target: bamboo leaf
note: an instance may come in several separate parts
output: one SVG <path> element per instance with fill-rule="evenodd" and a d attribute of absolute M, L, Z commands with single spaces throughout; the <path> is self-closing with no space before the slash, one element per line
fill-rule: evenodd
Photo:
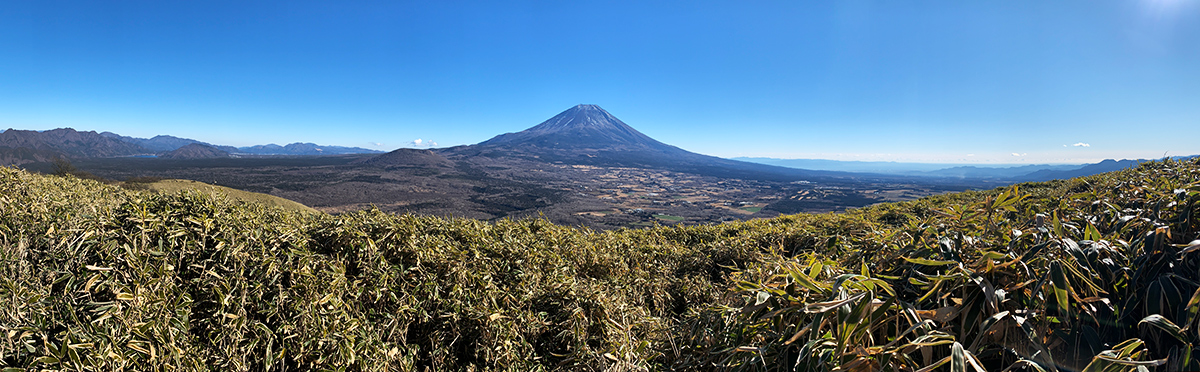
<path fill-rule="evenodd" d="M 1069 297 L 1070 289 L 1070 284 L 1067 279 L 1063 270 L 1061 261 L 1055 261 L 1051 266 L 1050 270 L 1051 288 L 1056 304 L 1059 316 L 1070 319 Z"/>
<path fill-rule="evenodd" d="M 866 295 L 866 292 L 862 292 L 849 297 L 845 299 L 811 304 L 805 307 L 805 312 L 810 313 L 820 313 L 835 309 L 852 302 L 860 299 Z"/>
<path fill-rule="evenodd" d="M 1164 317 L 1158 314 L 1153 314 L 1142 319 L 1138 324 L 1148 324 L 1165 332 L 1176 339 L 1186 344 L 1188 341 L 1181 332 L 1180 327 Z"/>
<path fill-rule="evenodd" d="M 967 365 L 965 352 L 961 344 L 957 342 L 953 342 L 951 346 L 951 353 L 950 372 L 967 372 Z"/>
<path fill-rule="evenodd" d="M 938 266 L 953 265 L 959 263 L 956 261 L 952 261 L 934 260 L 919 258 L 913 258 L 905 257 L 904 260 L 915 264 L 929 266 Z"/>
<path fill-rule="evenodd" d="M 1198 287 L 1196 291 L 1194 291 L 1193 295 L 1185 307 L 1187 316 L 1186 315 L 1184 329 L 1190 328 L 1196 321 L 1198 312 L 1200 314 L 1200 287 Z"/>
<path fill-rule="evenodd" d="M 952 356 L 947 356 L 939 361 L 922 368 L 914 372 L 928 372 L 933 370 L 951 361 Z"/>

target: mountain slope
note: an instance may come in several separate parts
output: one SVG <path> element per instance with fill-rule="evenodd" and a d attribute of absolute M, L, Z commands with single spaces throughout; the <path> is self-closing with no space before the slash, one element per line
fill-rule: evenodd
<path fill-rule="evenodd" d="M 382 151 L 373 150 L 356 147 L 330 146 L 323 146 L 312 143 L 301 143 L 297 142 L 282 146 L 274 144 L 260 145 L 237 148 L 236 153 L 259 155 L 330 155 L 382 153 Z"/>
<path fill-rule="evenodd" d="M 656 169 L 722 177 L 782 180 L 795 180 L 808 177 L 846 175 L 833 172 L 817 172 L 730 160 L 690 152 L 658 141 L 639 132 L 598 106 L 582 104 L 571 108 L 535 126 L 520 132 L 503 134 L 475 145 L 462 146 L 438 150 L 452 159 L 472 156 L 495 157 L 513 157 L 551 163 Z"/>
<path fill-rule="evenodd" d="M 479 144 L 479 146 L 533 146 L 563 149 L 592 149 L 616 147 L 630 149 L 642 148 L 663 151 L 683 151 L 677 148 L 659 142 L 639 132 L 596 105 L 581 104 L 565 111 L 536 126 L 520 132 L 502 134 Z"/>
<path fill-rule="evenodd" d="M 226 146 L 216 145 L 192 139 L 178 137 L 167 135 L 158 135 L 149 139 L 124 136 L 110 132 L 103 132 L 99 135 L 107 137 L 117 139 L 130 143 L 136 144 L 156 152 L 172 151 L 191 144 L 200 144 L 214 147 L 226 152 L 237 152 L 237 148 L 230 146 Z"/>
<path fill-rule="evenodd" d="M 1134 160 L 1130 159 L 1124 159 L 1119 161 L 1111 159 L 1107 159 L 1099 163 L 1086 165 L 1077 169 L 1063 170 L 1042 170 L 1013 178 L 1019 181 L 1043 181 L 1055 179 L 1064 179 L 1087 176 L 1114 171 L 1136 167 L 1138 164 L 1150 161 L 1143 159 Z"/>
<path fill-rule="evenodd" d="M 6 147 L 15 149 L 24 148 L 32 150 L 51 151 L 61 153 L 68 157 L 86 158 L 91 157 L 99 158 L 135 155 L 152 153 L 153 151 L 139 145 L 104 136 L 93 131 L 77 131 L 71 128 L 60 128 L 46 131 L 18 130 L 10 129 L 0 133 L 0 147 Z"/>
<path fill-rule="evenodd" d="M 20 147 L 16 148 L 10 147 L 0 147 L 0 166 L 15 165 L 21 165 L 30 163 L 49 162 L 56 158 L 65 156 L 61 152 L 45 149 L 33 149 L 26 147 Z"/>
<path fill-rule="evenodd" d="M 401 148 L 385 154 L 352 162 L 354 164 L 360 164 L 387 167 L 407 167 L 416 168 L 439 167 L 451 167 L 455 164 L 443 156 L 430 150 Z"/>
<path fill-rule="evenodd" d="M 281 208 L 285 210 L 316 214 L 322 213 L 312 208 L 291 200 L 268 194 L 252 192 L 190 180 L 172 179 L 167 179 L 154 182 L 147 185 L 149 190 L 161 193 L 176 194 L 190 190 L 210 194 L 220 194 L 229 199 L 248 203 L 252 203 Z"/>
<path fill-rule="evenodd" d="M 375 153 L 382 153 L 382 151 L 373 150 L 356 147 L 330 146 L 323 146 L 312 143 L 294 143 L 283 146 L 273 144 L 238 147 L 212 144 L 192 139 L 176 137 L 167 135 L 159 135 L 149 139 L 124 136 L 110 132 L 102 132 L 101 136 L 116 139 L 141 146 L 156 152 L 172 151 L 191 144 L 197 144 L 209 146 L 231 154 L 274 155 L 329 155 Z"/>
<path fill-rule="evenodd" d="M 229 153 L 215 147 L 199 143 L 193 143 L 159 155 L 160 158 L 169 159 L 197 159 L 220 158 L 230 157 Z"/>

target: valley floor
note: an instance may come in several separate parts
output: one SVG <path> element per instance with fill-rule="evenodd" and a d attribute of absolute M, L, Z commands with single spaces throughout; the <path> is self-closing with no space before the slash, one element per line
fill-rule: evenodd
<path fill-rule="evenodd" d="M 722 178 L 667 171 L 635 168 L 550 164 L 514 159 L 479 157 L 435 165 L 386 167 L 354 164 L 367 156 L 349 156 L 179 160 L 124 158 L 78 160 L 76 167 L 105 178 L 121 180 L 136 177 L 153 177 L 186 179 L 283 197 L 332 214 L 374 208 L 388 212 L 487 219 L 542 216 L 556 223 L 605 229 L 681 224 L 692 225 L 777 216 L 781 214 L 838 211 L 884 202 L 903 201 L 945 192 L 964 190 L 972 185 L 857 180 L 789 182 Z"/>

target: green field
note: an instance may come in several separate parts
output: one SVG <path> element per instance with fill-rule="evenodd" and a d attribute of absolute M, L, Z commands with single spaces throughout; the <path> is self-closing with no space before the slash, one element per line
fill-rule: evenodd
<path fill-rule="evenodd" d="M 1169 161 L 1091 177 L 945 195 L 830 214 L 803 214 L 723 224 L 600 231 L 559 226 L 537 219 L 488 222 L 363 211 L 334 216 L 290 210 L 205 191 L 161 192 L 129 190 L 71 177 L 46 176 L 0 167 L 0 366 L 7 370 L 358 371 L 464 370 L 543 371 L 745 370 L 856 371 L 1183 371 L 1200 369 L 1195 357 L 1200 335 L 1200 164 Z"/>
<path fill-rule="evenodd" d="M 667 221 L 677 222 L 685 219 L 684 217 L 668 215 L 660 214 L 654 214 L 653 217 Z"/>
<path fill-rule="evenodd" d="M 760 207 L 742 207 L 741 210 L 747 211 L 752 213 L 756 213 L 762 210 L 764 208 Z"/>

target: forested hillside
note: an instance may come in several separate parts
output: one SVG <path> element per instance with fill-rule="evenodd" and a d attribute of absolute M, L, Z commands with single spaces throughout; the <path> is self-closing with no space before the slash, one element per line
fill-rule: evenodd
<path fill-rule="evenodd" d="M 1192 353 L 1200 343 L 1200 243 L 1197 239 L 1200 163 L 1164 161 L 1091 177 L 945 195 L 830 214 L 804 214 L 716 225 L 599 231 L 561 226 L 537 219 L 487 222 L 362 211 L 336 216 L 288 211 L 203 192 L 162 193 L 128 190 L 89 181 L 0 168 L 0 366 L 21 370 L 364 370 L 766 370 L 1039 371 L 1198 370 L 1200 363 Z"/>

